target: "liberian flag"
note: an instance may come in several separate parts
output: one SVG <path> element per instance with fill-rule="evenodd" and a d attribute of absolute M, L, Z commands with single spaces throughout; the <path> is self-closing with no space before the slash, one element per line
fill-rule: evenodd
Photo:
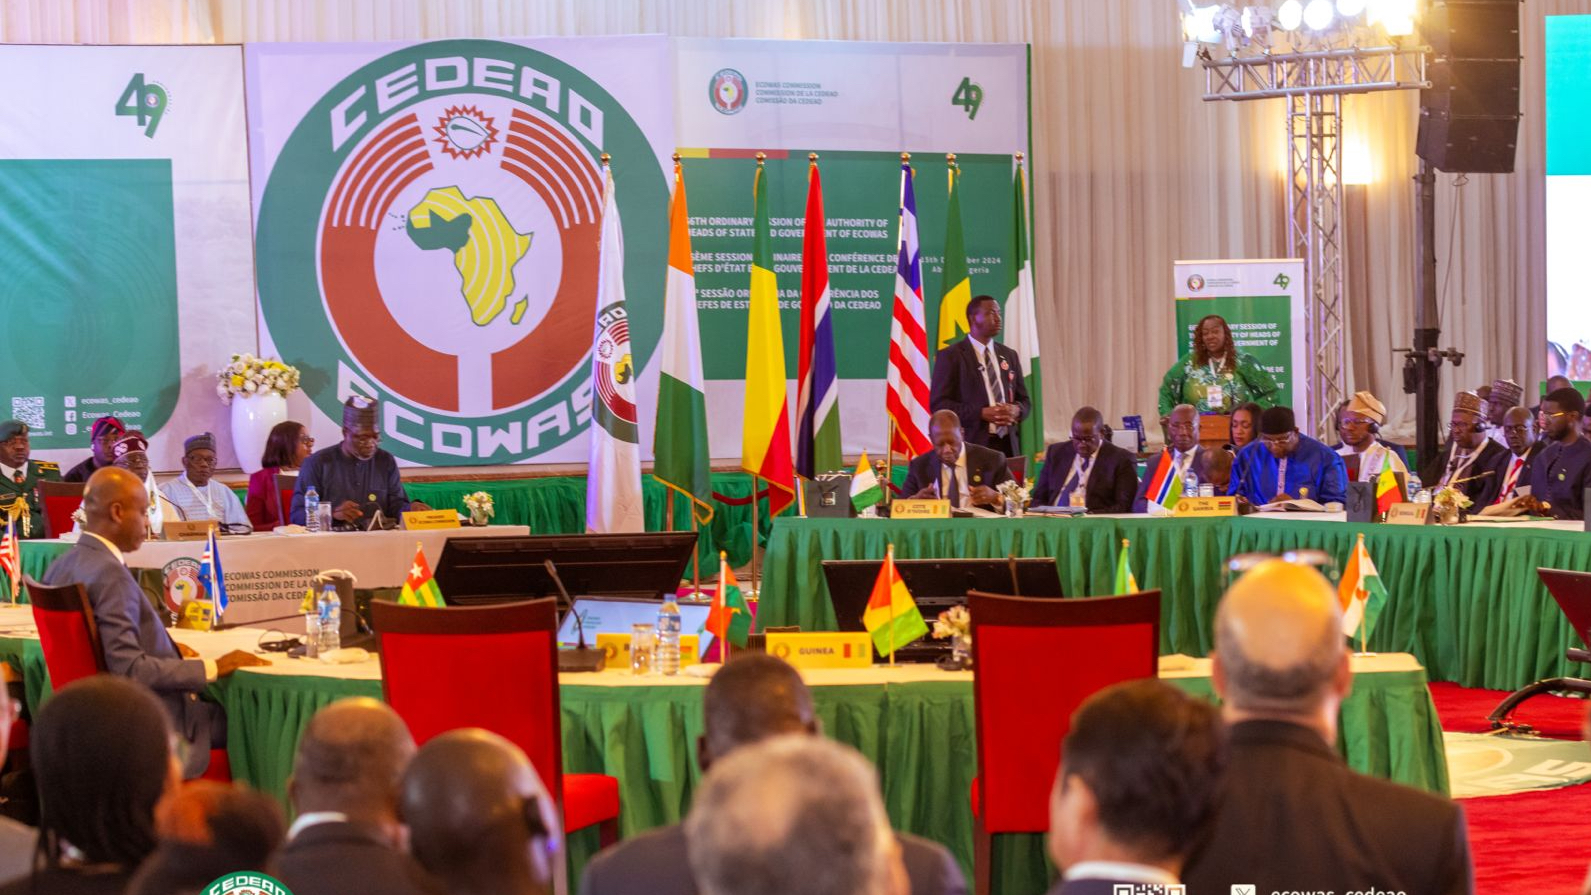
<path fill-rule="evenodd" d="M 796 472 L 808 479 L 842 468 L 843 462 L 837 396 L 837 376 L 831 315 L 830 288 L 825 229 L 826 223 L 819 170 L 814 158 L 809 167 L 809 183 L 803 241 L 800 342 L 797 411 L 797 445 Z"/>
<path fill-rule="evenodd" d="M 1363 625 L 1362 641 L 1368 641 L 1372 630 L 1388 599 L 1388 593 L 1367 550 L 1361 532 L 1343 575 L 1338 590 L 1343 613 L 1342 628 L 1343 634 L 1352 638 Z"/>
<path fill-rule="evenodd" d="M 20 562 L 19 547 L 14 528 L 14 520 L 8 517 L 3 537 L 0 537 L 0 571 L 4 571 L 8 581 L 11 602 L 15 602 L 19 592 L 20 572 Z"/>
<path fill-rule="evenodd" d="M 1149 502 L 1168 510 L 1174 509 L 1183 492 L 1182 476 L 1176 474 L 1176 465 L 1172 458 L 1172 451 L 1166 448 L 1162 453 L 1158 464 L 1151 477 L 1146 496 Z"/>
<path fill-rule="evenodd" d="M 774 267 L 764 162 L 759 158 L 754 178 L 754 237 L 751 270 L 746 363 L 742 468 L 769 483 L 769 515 L 777 515 L 794 500 L 794 474 L 787 400 L 787 383 L 776 277 Z"/>
<path fill-rule="evenodd" d="M 660 347 L 661 369 L 655 430 L 653 476 L 664 485 L 688 497 L 699 524 L 711 523 L 713 515 L 703 372 L 686 194 L 681 164 L 677 159 L 674 168 L 675 188 L 670 210 L 669 250 L 662 337 Z"/>
<path fill-rule="evenodd" d="M 865 629 L 870 633 L 878 653 L 892 657 L 894 652 L 927 634 L 928 628 L 893 561 L 893 545 L 888 549 L 862 618 Z"/>
<path fill-rule="evenodd" d="M 1027 193 L 1023 165 L 1019 153 L 1015 161 L 1014 184 L 1014 214 L 1012 238 L 1013 263 L 1009 267 L 1013 274 L 1005 307 L 1005 333 L 1008 345 L 1016 351 L 1019 359 L 1019 373 L 1022 377 L 1031 403 L 1030 415 L 1019 427 L 1020 452 L 1031 462 L 1036 462 L 1046 450 L 1040 358 L 1040 345 L 1034 292 L 1030 242 L 1027 224 Z"/>
<path fill-rule="evenodd" d="M 901 175 L 897 274 L 894 293 L 885 408 L 894 429 L 890 449 L 912 458 L 932 449 L 927 434 L 929 396 L 926 330 L 922 292 L 922 275 L 912 168 L 903 156 Z"/>

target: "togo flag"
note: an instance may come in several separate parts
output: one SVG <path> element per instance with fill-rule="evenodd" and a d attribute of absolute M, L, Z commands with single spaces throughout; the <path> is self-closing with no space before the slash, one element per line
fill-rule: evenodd
<path fill-rule="evenodd" d="M 675 189 L 670 209 L 669 250 L 664 309 L 663 335 L 659 347 L 661 364 L 655 432 L 653 477 L 690 499 L 697 522 L 705 525 L 713 519 L 703 370 L 685 185 L 680 161 L 674 162 Z"/>
<path fill-rule="evenodd" d="M 938 330 L 937 349 L 943 349 L 970 330 L 967 312 L 972 295 L 961 219 L 958 184 L 960 169 L 951 158 L 948 171 L 948 199 L 945 250 L 943 264 L 942 291 L 938 314 Z"/>
<path fill-rule="evenodd" d="M 1118 595 L 1135 593 L 1139 592 L 1139 587 L 1131 568 L 1129 552 L 1130 544 L 1129 539 L 1123 539 L 1118 558 L 1117 569 L 1115 577 L 1114 592 Z"/>
<path fill-rule="evenodd" d="M 893 545 L 888 549 L 862 618 L 865 629 L 870 633 L 878 653 L 892 657 L 894 652 L 927 634 L 928 628 L 893 561 Z"/>
<path fill-rule="evenodd" d="M 625 296 L 623 247 L 611 169 L 604 163 L 604 198 L 598 264 L 598 293 L 591 372 L 591 419 L 587 481 L 587 532 L 643 532 L 644 528 L 635 385 L 638 372 L 633 361 Z"/>
<path fill-rule="evenodd" d="M 404 582 L 397 602 L 402 605 L 442 608 L 444 604 L 443 597 L 434 579 L 421 544 L 417 544 L 416 554 Z M 307 595 L 306 602 L 310 599 Z"/>
<path fill-rule="evenodd" d="M 1034 291 L 1030 241 L 1027 223 L 1027 192 L 1021 154 L 1017 153 L 1014 175 L 1014 212 L 1012 236 L 1012 279 L 1005 306 L 1005 333 L 1008 345 L 1016 351 L 1019 359 L 1019 370 L 1031 403 L 1031 414 L 1019 427 L 1020 453 L 1034 463 L 1046 451 L 1040 359 L 1040 346 Z"/>
<path fill-rule="evenodd" d="M 851 500 L 854 508 L 859 511 L 879 504 L 883 498 L 883 490 L 873 468 L 864 450 L 862 454 L 851 483 Z"/>
<path fill-rule="evenodd" d="M 1363 625 L 1362 639 L 1367 642 L 1372 630 L 1387 602 L 1388 593 L 1364 544 L 1364 536 L 1360 533 L 1341 580 L 1339 594 L 1343 613 L 1342 630 L 1345 636 L 1353 637 Z"/>

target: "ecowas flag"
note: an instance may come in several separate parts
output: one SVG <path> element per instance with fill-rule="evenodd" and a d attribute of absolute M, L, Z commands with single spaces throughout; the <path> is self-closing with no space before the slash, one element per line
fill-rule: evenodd
<path fill-rule="evenodd" d="M 633 361 L 625 297 L 623 247 L 611 168 L 604 163 L 604 194 L 598 267 L 598 302 L 591 367 L 592 418 L 587 479 L 587 530 L 591 532 L 642 532 L 644 528 L 635 385 L 638 374 Z"/>
<path fill-rule="evenodd" d="M 714 512 L 711 501 L 711 474 L 705 402 L 705 389 L 688 218 L 688 207 L 681 163 L 676 159 L 674 166 L 674 193 L 670 210 L 668 262 L 662 339 L 660 346 L 661 368 L 655 429 L 653 477 L 691 499 L 697 523 L 710 523 Z"/>

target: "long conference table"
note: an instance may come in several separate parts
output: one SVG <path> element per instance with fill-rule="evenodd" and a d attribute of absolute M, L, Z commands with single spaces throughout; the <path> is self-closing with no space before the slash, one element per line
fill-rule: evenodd
<path fill-rule="evenodd" d="M 991 518 L 924 520 L 777 518 L 770 535 L 760 584 L 759 625 L 799 625 L 802 630 L 834 630 L 837 623 L 822 570 L 823 560 L 881 559 L 892 543 L 897 559 L 955 557 L 1055 557 L 1066 596 L 1111 594 L 1121 540 L 1130 540 L 1131 564 L 1141 587 L 1162 590 L 1162 652 L 1204 656 L 1211 650 L 1214 610 L 1227 583 L 1225 560 L 1236 554 L 1314 548 L 1327 551 L 1342 568 L 1361 533 L 1389 594 L 1388 604 L 1368 643 L 1372 651 L 1411 653 L 1435 680 L 1509 691 L 1540 678 L 1586 673 L 1565 659 L 1565 648 L 1582 644 L 1535 574 L 1538 566 L 1591 571 L 1591 537 L 1580 522 L 1535 521 L 1428 527 L 1348 524 L 1342 514 L 1289 513 L 1206 519 L 1119 516 Z"/>
<path fill-rule="evenodd" d="M 847 670 L 805 670 L 825 733 L 858 749 L 878 766 L 886 805 L 895 827 L 946 843 L 970 874 L 972 822 L 968 793 L 976 769 L 976 729 L 970 672 L 945 673 L 932 666 L 903 666 Z M 561 677 L 562 741 L 566 772 L 607 773 L 620 780 L 624 835 L 682 820 L 700 778 L 694 747 L 702 728 L 703 677 L 634 677 L 627 669 Z M 244 669 L 211 686 L 209 695 L 226 707 L 232 775 L 286 802 L 286 785 L 299 736 L 315 711 L 340 697 L 382 695 L 379 660 L 337 665 L 270 654 L 271 666 Z M 1448 778 L 1440 728 L 1427 688 L 1425 671 L 1408 654 L 1355 657 L 1356 685 L 1341 711 L 1339 746 L 1347 761 L 1359 770 L 1437 792 L 1447 791 Z M 30 709 L 49 699 L 51 685 L 28 607 L 0 606 L 0 657 L 22 671 Z M 1041 835 L 1000 837 L 996 853 L 1002 892 L 1039 893 L 1050 879 Z M 233 649 L 256 649 L 261 630 L 240 628 L 217 632 L 173 630 L 175 638 L 211 658 Z M 1161 677 L 1191 692 L 1213 698 L 1207 660 L 1174 656 L 1162 658 Z M 575 874 L 597 846 L 594 831 L 570 838 L 571 869 Z"/>

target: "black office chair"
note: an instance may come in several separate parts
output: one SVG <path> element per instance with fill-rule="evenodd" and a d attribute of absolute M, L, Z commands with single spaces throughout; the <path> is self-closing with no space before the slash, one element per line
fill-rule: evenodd
<path fill-rule="evenodd" d="M 1538 574 L 1585 647 L 1568 647 L 1565 654 L 1569 660 L 1591 665 L 1591 573 L 1541 568 Z M 1504 699 L 1487 717 L 1493 728 L 1528 731 L 1530 726 L 1508 720 L 1518 705 L 1537 695 L 1552 692 L 1567 692 L 1591 696 L 1591 680 L 1569 677 L 1556 677 L 1537 681 L 1519 689 Z"/>

